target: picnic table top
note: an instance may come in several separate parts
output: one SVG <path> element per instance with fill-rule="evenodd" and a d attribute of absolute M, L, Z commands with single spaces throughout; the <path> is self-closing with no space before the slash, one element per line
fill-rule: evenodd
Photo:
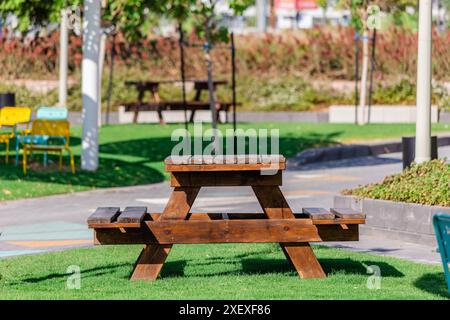
<path fill-rule="evenodd" d="M 194 172 L 217 171 L 245 171 L 268 170 L 284 170 L 286 161 L 283 155 L 224 155 L 208 156 L 202 155 L 194 156 L 188 155 L 190 156 L 170 156 L 165 159 L 165 167 L 167 172 Z"/>

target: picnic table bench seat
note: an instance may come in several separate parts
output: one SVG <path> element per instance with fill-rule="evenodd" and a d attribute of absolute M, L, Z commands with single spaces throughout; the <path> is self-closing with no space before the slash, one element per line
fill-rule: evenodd
<path fill-rule="evenodd" d="M 163 101 L 158 94 L 160 84 L 169 83 L 175 83 L 180 82 L 172 80 L 152 81 L 125 81 L 125 85 L 134 87 L 137 90 L 138 94 L 136 102 L 128 103 L 122 103 L 121 105 L 125 107 L 125 112 L 134 112 L 133 122 L 137 124 L 138 114 L 142 111 L 157 111 L 160 123 L 165 123 L 162 115 L 162 111 L 179 110 L 189 110 L 191 113 L 189 121 L 193 122 L 197 110 L 210 110 L 210 104 L 208 100 L 202 101 L 201 96 L 204 91 L 209 91 L 208 80 L 203 80 L 194 79 L 185 81 L 189 82 L 193 82 L 195 93 L 193 100 L 185 101 L 180 100 L 174 101 Z M 227 84 L 227 81 L 219 80 L 213 80 L 213 86 L 214 88 L 213 93 L 216 102 L 217 118 L 220 122 L 219 112 L 224 110 L 225 114 L 225 122 L 228 122 L 228 113 L 233 104 L 232 102 L 226 102 L 218 100 L 216 93 L 216 89 L 218 86 Z M 150 92 L 153 99 L 150 101 L 144 101 L 145 93 Z"/>
<path fill-rule="evenodd" d="M 161 123 L 165 123 L 162 115 L 162 111 L 183 111 L 186 106 L 186 110 L 191 111 L 189 122 L 193 122 L 194 120 L 196 111 L 201 110 L 210 110 L 210 103 L 206 101 L 186 101 L 186 104 L 182 101 L 159 101 L 155 102 L 140 102 L 122 103 L 121 105 L 125 108 L 125 112 L 133 112 L 137 114 L 142 111 L 153 111 L 157 112 Z M 217 101 L 217 111 L 220 112 L 222 111 L 225 112 L 225 122 L 228 122 L 228 114 L 233 104 L 232 102 L 225 102 Z M 219 112 L 217 116 L 219 120 Z M 237 105 L 241 105 L 238 102 Z"/>
<path fill-rule="evenodd" d="M 175 110 L 184 110 L 184 105 L 185 105 L 183 101 L 162 101 L 158 102 L 145 102 L 141 103 L 137 102 L 122 103 L 121 105 L 125 107 L 126 112 L 142 111 Z M 190 111 L 195 110 L 210 110 L 210 103 L 205 101 L 186 101 L 186 109 Z M 229 111 L 229 108 L 233 106 L 232 102 L 217 102 L 218 107 L 217 111 Z"/>

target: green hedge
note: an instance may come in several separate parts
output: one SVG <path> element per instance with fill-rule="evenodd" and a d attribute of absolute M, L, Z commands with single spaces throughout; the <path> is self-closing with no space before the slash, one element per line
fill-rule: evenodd
<path fill-rule="evenodd" d="M 450 165 L 445 163 L 445 160 L 434 160 L 419 165 L 414 164 L 402 173 L 386 177 L 381 183 L 376 183 L 363 186 L 350 190 L 344 190 L 343 194 L 348 195 L 352 195 L 363 198 L 368 198 L 388 200 L 412 203 L 431 205 L 450 206 Z"/>

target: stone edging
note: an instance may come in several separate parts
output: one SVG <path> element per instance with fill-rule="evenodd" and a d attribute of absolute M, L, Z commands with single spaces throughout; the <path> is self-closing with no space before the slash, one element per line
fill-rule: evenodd
<path fill-rule="evenodd" d="M 387 142 L 375 144 L 347 145 L 342 145 L 330 147 L 313 148 L 303 151 L 291 158 L 289 158 L 288 167 L 293 168 L 303 165 L 313 163 L 320 162 L 341 160 L 369 156 L 374 156 L 391 153 L 402 152 L 402 143 L 401 142 Z M 445 146 L 450 145 L 450 136 L 443 137 L 438 137 L 438 146 Z"/>
<path fill-rule="evenodd" d="M 361 199 L 351 196 L 335 196 L 334 201 L 334 207 L 351 207 L 356 210 L 363 211 L 366 215 L 366 224 L 361 226 L 361 234 L 372 235 L 408 242 L 432 246 L 436 246 L 436 241 L 432 221 L 433 215 L 439 212 L 450 213 L 450 207 L 446 207 L 423 205 L 374 199 Z"/>

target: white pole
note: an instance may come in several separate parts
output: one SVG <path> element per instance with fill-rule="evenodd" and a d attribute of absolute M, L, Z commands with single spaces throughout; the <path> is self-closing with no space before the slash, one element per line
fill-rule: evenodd
<path fill-rule="evenodd" d="M 369 33 L 366 27 L 363 33 L 363 54 L 362 73 L 361 77 L 360 100 L 360 111 L 358 114 L 358 124 L 363 125 L 367 123 L 366 105 L 367 85 L 368 80 L 369 62 Z"/>
<path fill-rule="evenodd" d="M 416 131 L 415 160 L 416 164 L 431 160 L 431 103 L 432 59 L 431 55 L 432 45 L 432 0 L 419 0 L 419 27 L 418 42 L 417 77 L 417 108 Z"/>
<path fill-rule="evenodd" d="M 81 165 L 83 170 L 95 171 L 98 167 L 98 114 L 99 92 L 99 60 L 100 38 L 101 31 L 100 24 L 100 16 L 101 12 L 100 5 L 100 0 L 84 0 L 83 42 L 82 79 L 82 115 L 83 129 L 82 144 Z"/>
<path fill-rule="evenodd" d="M 267 5 L 266 0 L 257 0 L 256 3 L 256 10 L 257 28 L 258 32 L 262 32 L 260 33 L 266 32 L 267 28 L 266 19 L 266 14 L 267 10 L 266 9 Z"/>
<path fill-rule="evenodd" d="M 67 107 L 67 96 L 68 64 L 68 19 L 66 10 L 62 8 L 61 13 L 60 38 L 60 43 L 59 76 L 59 106 Z"/>

